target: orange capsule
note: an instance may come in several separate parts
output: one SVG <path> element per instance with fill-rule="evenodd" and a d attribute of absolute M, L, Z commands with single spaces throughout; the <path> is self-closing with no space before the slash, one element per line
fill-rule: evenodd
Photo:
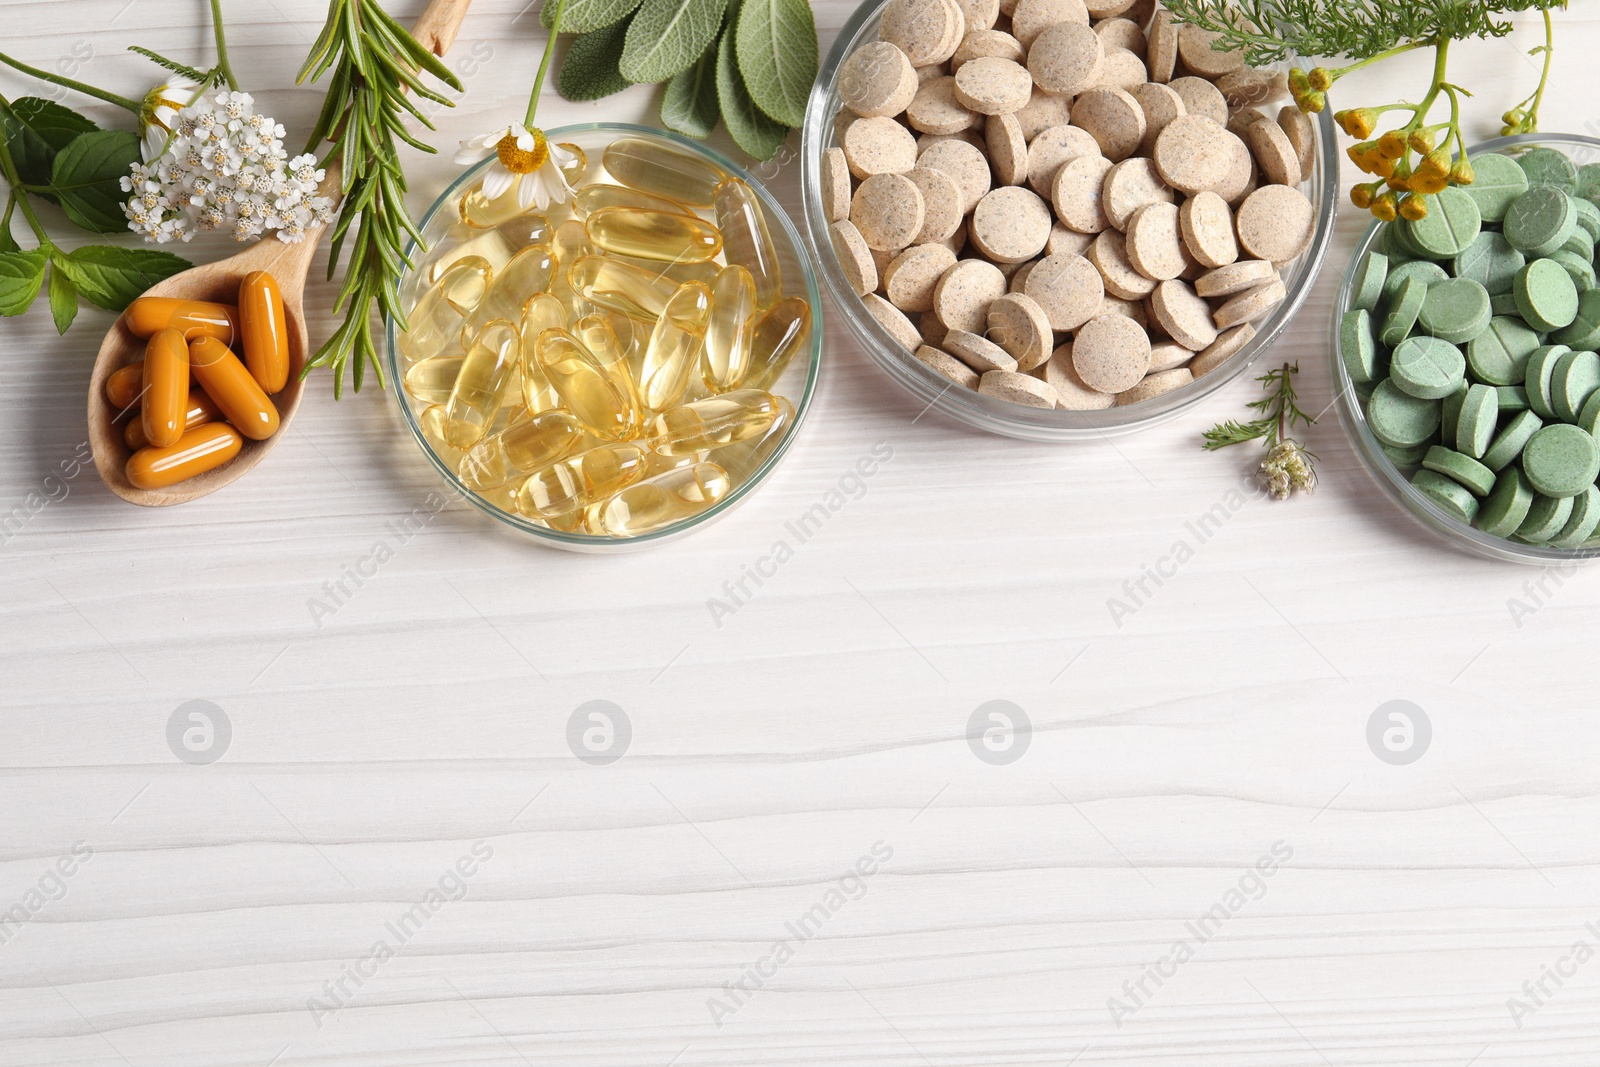
<path fill-rule="evenodd" d="M 138 402 L 143 390 L 143 360 L 126 365 L 109 375 L 105 383 L 105 395 L 108 402 L 121 415 Z"/>
<path fill-rule="evenodd" d="M 189 389 L 190 372 L 188 346 L 180 332 L 164 328 L 149 340 L 143 365 L 143 395 L 140 421 L 149 444 L 162 448 L 175 444 L 184 431 Z"/>
<path fill-rule="evenodd" d="M 124 472 L 130 483 L 141 489 L 153 489 L 165 487 L 220 466 L 239 453 L 243 439 L 234 428 L 224 423 L 213 422 L 201 425 L 185 432 L 175 444 L 164 448 L 146 447 L 134 453 L 127 461 Z"/>
<path fill-rule="evenodd" d="M 201 335 L 214 337 L 229 346 L 240 334 L 238 308 L 226 304 L 161 297 L 142 297 L 133 301 L 124 313 L 124 320 L 131 332 L 138 336 L 147 338 L 166 328 L 178 329 L 187 340 Z"/>
<path fill-rule="evenodd" d="M 239 317 L 246 367 L 267 394 L 274 394 L 283 389 L 287 381 L 289 356 L 288 328 L 281 293 L 273 276 L 262 270 L 247 275 L 241 284 L 239 295 Z"/>
<path fill-rule="evenodd" d="M 188 395 L 184 431 L 202 424 L 221 420 L 221 413 L 214 403 L 201 389 L 191 389 Z M 142 418 L 135 418 L 130 421 L 124 431 L 125 442 L 130 451 L 136 451 L 151 443 L 145 435 Z"/>
<path fill-rule="evenodd" d="M 240 360 L 221 342 L 214 337 L 203 336 L 193 340 L 190 345 L 191 368 L 194 377 L 224 415 L 244 436 L 258 440 L 270 437 L 279 428 L 279 415 L 274 405 Z"/>

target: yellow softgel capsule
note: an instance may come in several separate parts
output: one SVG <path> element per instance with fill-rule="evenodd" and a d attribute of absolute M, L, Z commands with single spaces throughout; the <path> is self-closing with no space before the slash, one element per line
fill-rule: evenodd
<path fill-rule="evenodd" d="M 576 219 L 567 219 L 554 229 L 551 240 L 551 248 L 560 266 L 548 289 L 566 306 L 569 320 L 575 319 L 588 312 L 589 305 L 574 289 L 567 268 L 585 256 L 593 255 L 596 251 L 589 241 L 587 233 L 582 223 Z"/>
<path fill-rule="evenodd" d="M 643 422 L 625 364 L 604 362 L 566 330 L 552 328 L 540 335 L 537 348 L 540 363 L 547 378 L 560 396 L 564 404 L 590 431 L 603 438 L 623 441 L 639 435 Z"/>
<path fill-rule="evenodd" d="M 461 221 L 468 226 L 478 229 L 492 229 L 527 218 L 530 222 L 537 216 L 532 205 L 522 206 L 519 202 L 519 183 L 515 182 L 500 196 L 493 198 L 486 197 L 481 182 L 462 197 L 458 206 Z"/>
<path fill-rule="evenodd" d="M 666 410 L 652 419 L 648 431 L 648 443 L 654 451 L 669 455 L 682 455 L 719 448 L 766 433 L 783 411 L 778 397 L 762 390 L 742 389 L 696 401 Z"/>
<path fill-rule="evenodd" d="M 518 490 L 517 506 L 520 513 L 549 522 L 571 514 L 615 494 L 646 477 L 651 452 L 635 443 L 610 443 L 566 458 L 530 473 Z"/>
<path fill-rule="evenodd" d="M 523 421 L 512 423 L 499 432 L 488 436 L 473 446 L 462 460 L 458 471 L 464 484 L 476 491 L 488 490 L 505 484 L 516 478 L 554 463 L 572 452 L 585 435 L 583 427 L 570 412 L 558 408 L 537 414 Z"/>
<path fill-rule="evenodd" d="M 592 212 L 612 208 L 626 208 L 677 213 L 690 213 L 692 208 L 680 202 L 622 185 L 596 182 L 589 184 L 576 191 L 573 200 L 574 213 L 581 218 Z"/>
<path fill-rule="evenodd" d="M 439 280 L 426 290 L 407 314 L 407 327 L 398 337 L 401 354 L 413 361 L 444 353 L 459 343 L 460 328 L 465 316 L 477 307 L 487 291 L 492 273 L 488 263 L 477 256 L 454 265 Z"/>
<path fill-rule="evenodd" d="M 571 332 L 582 343 L 603 363 L 613 363 L 626 366 L 626 351 L 605 315 L 594 313 L 579 318 L 572 324 Z M 630 380 L 633 375 L 629 369 Z"/>
<path fill-rule="evenodd" d="M 439 253 L 422 271 L 423 281 L 430 285 L 435 284 L 456 264 L 474 257 L 481 259 L 490 267 L 490 282 L 494 274 L 503 269 L 517 251 L 498 230 L 469 230 L 463 235 L 448 234 L 438 242 Z"/>
<path fill-rule="evenodd" d="M 565 329 L 568 324 L 566 309 L 560 300 L 550 293 L 540 293 L 529 298 L 524 304 L 519 325 L 522 352 L 520 388 L 523 403 L 529 412 L 534 413 L 559 406 L 561 402 L 559 396 L 549 382 L 538 360 L 538 338 L 547 329 Z"/>
<path fill-rule="evenodd" d="M 708 208 L 712 206 L 715 187 L 727 176 L 720 168 L 699 156 L 679 148 L 640 138 L 619 138 L 605 149 L 602 160 L 604 168 L 616 181 L 635 189 L 647 192 L 697 208 Z"/>
<path fill-rule="evenodd" d="M 553 237 L 554 229 L 548 217 L 541 213 L 530 213 L 501 224 L 495 228 L 513 250 L 513 254 L 531 245 L 538 244 L 550 245 Z"/>
<path fill-rule="evenodd" d="M 749 367 L 751 321 L 756 309 L 756 290 L 750 272 L 740 264 L 721 268 L 711 286 L 711 308 L 706 333 L 702 371 L 706 387 L 715 393 L 735 388 L 741 383 Z"/>
<path fill-rule="evenodd" d="M 584 149 L 572 142 L 560 142 L 556 145 L 568 155 L 564 160 L 557 155 L 557 166 L 570 187 L 576 188 L 588 169 L 588 156 Z"/>
<path fill-rule="evenodd" d="M 482 300 L 465 318 L 461 328 L 463 347 L 492 320 L 518 321 L 528 297 L 548 290 L 558 266 L 557 258 L 548 246 L 532 245 L 519 252 L 494 278 Z"/>
<path fill-rule="evenodd" d="M 765 431 L 756 436 L 711 450 L 704 458 L 723 467 L 736 484 L 748 480 L 775 451 L 793 425 L 795 417 L 794 407 L 786 397 L 773 395 L 778 414 Z"/>
<path fill-rule="evenodd" d="M 769 232 L 765 214 L 753 189 L 738 177 L 729 177 L 718 184 L 714 193 L 715 219 L 723 237 L 727 263 L 745 267 L 750 273 L 755 284 L 757 307 L 768 308 L 779 299 L 782 288 L 782 273 L 776 247 Z"/>
<path fill-rule="evenodd" d="M 446 440 L 446 430 L 448 422 L 443 402 L 426 407 L 418 417 L 418 422 L 424 438 L 435 453 L 454 469 L 462 453 Z"/>
<path fill-rule="evenodd" d="M 461 355 L 447 355 L 427 358 L 414 364 L 404 373 L 403 386 L 408 394 L 425 404 L 442 404 L 446 402 L 458 376 L 465 357 Z"/>
<path fill-rule="evenodd" d="M 608 258 L 637 268 L 651 274 L 658 275 L 669 280 L 676 286 L 692 281 L 697 281 L 710 286 L 723 265 L 715 260 L 696 262 L 668 262 L 631 257 L 609 252 Z"/>
<path fill-rule="evenodd" d="M 677 468 L 634 485 L 587 509 L 586 525 L 590 532 L 602 536 L 625 538 L 653 532 L 701 513 L 726 497 L 733 485 L 723 467 L 706 462 Z"/>
<path fill-rule="evenodd" d="M 639 392 L 642 403 L 649 411 L 660 411 L 678 403 L 698 366 L 709 320 L 711 295 L 707 286 L 692 282 L 680 287 L 663 309 L 646 346 L 639 379 Z"/>
<path fill-rule="evenodd" d="M 573 264 L 568 275 L 572 288 L 586 300 L 596 305 L 648 322 L 654 322 L 679 286 L 671 279 L 610 258 L 598 256 L 583 256 Z"/>
<path fill-rule="evenodd" d="M 502 397 L 520 358 L 520 344 L 516 327 L 504 320 L 496 320 L 486 325 L 474 340 L 466 355 L 445 406 L 446 423 L 443 436 L 451 446 L 460 449 L 468 448 L 484 437 L 498 412 Z"/>
<path fill-rule="evenodd" d="M 704 262 L 717 256 L 722 251 L 723 237 L 715 226 L 692 215 L 627 208 L 606 208 L 587 215 L 585 225 L 590 241 L 604 251 L 647 260 L 667 262 Z"/>
<path fill-rule="evenodd" d="M 751 347 L 750 368 L 743 383 L 748 387 L 767 389 L 777 381 L 794 357 L 806 347 L 811 334 L 811 310 L 807 301 L 799 297 L 787 297 L 759 315 L 751 326 Z"/>

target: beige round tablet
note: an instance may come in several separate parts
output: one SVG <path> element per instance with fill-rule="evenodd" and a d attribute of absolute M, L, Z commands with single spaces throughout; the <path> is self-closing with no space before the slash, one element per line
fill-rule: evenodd
<path fill-rule="evenodd" d="M 981 57 L 964 64 L 954 77 L 954 94 L 957 101 L 970 111 L 989 116 L 1014 113 L 1029 102 L 1034 82 L 1027 69 L 1013 60 L 996 57 Z"/>
<path fill-rule="evenodd" d="M 1259 180 L 1258 167 L 1252 155 L 1241 139 L 1237 139 L 1229 145 L 1229 150 L 1236 155 L 1237 161 L 1228 182 L 1216 190 L 1236 212 L 1245 199 L 1258 188 Z"/>
<path fill-rule="evenodd" d="M 1087 27 L 1090 21 L 1084 0 L 1019 0 L 1012 14 L 1012 33 L 1025 48 L 1030 48 L 1038 37 L 1049 28 L 1062 23 L 1073 23 Z"/>
<path fill-rule="evenodd" d="M 953 7 L 942 0 L 890 0 L 884 7 L 879 26 L 879 38 L 898 47 L 915 67 L 943 61 L 950 56 L 940 54 L 953 25 L 959 31 L 958 20 L 952 16 Z"/>
<path fill-rule="evenodd" d="M 925 83 L 919 88 L 905 112 L 906 119 L 913 128 L 924 133 L 951 135 L 980 124 L 983 117 L 964 106 L 956 97 L 954 77 L 940 76 Z"/>
<path fill-rule="evenodd" d="M 1129 91 L 1148 82 L 1145 60 L 1138 55 L 1123 49 L 1108 49 L 1096 71 L 1093 88 L 1109 88 Z"/>
<path fill-rule="evenodd" d="M 1019 185 L 1026 181 L 1028 170 L 1028 145 L 1022 134 L 1021 126 L 1012 113 L 988 117 L 985 123 L 985 139 L 995 180 L 1004 185 Z"/>
<path fill-rule="evenodd" d="M 1152 203 L 1139 208 L 1129 220 L 1126 232 L 1125 249 L 1128 260 L 1137 271 L 1152 280 L 1163 281 L 1178 278 L 1186 269 L 1188 262 L 1180 231 L 1178 207 L 1171 203 Z"/>
<path fill-rule="evenodd" d="M 1101 314 L 1117 314 L 1130 319 L 1149 332 L 1149 319 L 1145 300 L 1129 300 L 1107 295 L 1103 302 Z"/>
<path fill-rule="evenodd" d="M 850 218 L 870 248 L 882 251 L 897 251 L 910 245 L 920 232 L 924 222 L 923 202 L 918 186 L 902 174 L 880 174 L 871 176 L 860 183 L 853 195 Z"/>
<path fill-rule="evenodd" d="M 1168 124 L 1176 118 L 1187 113 L 1186 107 L 1181 97 L 1167 85 L 1151 82 L 1147 82 L 1130 90 L 1130 94 L 1138 101 L 1145 114 L 1146 132 L 1139 148 L 1140 154 L 1148 156 L 1153 149 L 1155 140 Z"/>
<path fill-rule="evenodd" d="M 1057 399 L 1054 389 L 1047 382 L 1023 373 L 994 370 L 981 375 L 978 390 L 981 394 L 1014 404 L 1030 407 L 1049 409 L 1056 407 Z"/>
<path fill-rule="evenodd" d="M 1162 7 L 1157 9 L 1149 25 L 1148 32 L 1147 64 L 1152 82 L 1167 83 L 1171 81 L 1175 71 L 1178 54 L 1178 43 L 1179 25 L 1169 9 Z"/>
<path fill-rule="evenodd" d="M 1026 280 L 1033 270 L 1042 260 L 1034 260 L 1018 265 L 1016 271 L 1008 279 L 1008 293 L 1025 293 Z"/>
<path fill-rule="evenodd" d="M 1108 171 L 1104 179 L 1102 194 L 1102 208 L 1112 228 L 1123 231 L 1136 210 L 1150 204 L 1174 201 L 1173 192 L 1161 179 L 1148 158 L 1134 157 L 1116 164 Z"/>
<path fill-rule="evenodd" d="M 838 84 L 841 103 L 856 114 L 865 117 L 895 116 L 904 110 L 914 97 L 920 80 L 911 62 L 901 50 L 888 41 L 876 41 L 858 48 L 841 67 Z"/>
<path fill-rule="evenodd" d="M 880 173 L 903 173 L 910 170 L 917 162 L 917 146 L 912 134 L 892 118 L 885 117 L 857 118 L 844 132 L 842 146 L 851 172 L 858 180 Z"/>
<path fill-rule="evenodd" d="M 1186 368 L 1177 368 L 1160 371 L 1153 371 L 1131 388 L 1115 396 L 1115 405 L 1120 407 L 1139 403 L 1153 398 L 1190 384 L 1193 380 L 1193 374 Z"/>
<path fill-rule="evenodd" d="M 940 134 L 918 133 L 916 137 L 918 159 L 931 148 L 940 143 L 948 141 L 959 141 L 974 147 L 981 153 L 987 153 L 987 148 L 979 125 L 953 134 Z"/>
<path fill-rule="evenodd" d="M 993 28 L 1000 14 L 1000 0 L 956 0 L 963 13 L 963 22 L 966 33 L 970 36 L 973 32 L 989 30 Z"/>
<path fill-rule="evenodd" d="M 915 67 L 918 77 L 918 88 L 932 80 L 951 75 L 947 64 L 941 63 Z"/>
<path fill-rule="evenodd" d="M 1251 150 L 1262 174 L 1268 183 L 1298 187 L 1302 179 L 1297 154 L 1285 131 L 1275 122 L 1263 118 L 1246 129 L 1244 139 Z"/>
<path fill-rule="evenodd" d="M 1098 144 L 1088 132 L 1076 126 L 1062 125 L 1049 128 L 1033 138 L 1028 147 L 1028 183 L 1041 196 L 1051 196 L 1055 175 L 1064 162 L 1083 156 L 1097 157 L 1101 155 Z"/>
<path fill-rule="evenodd" d="M 1057 221 L 1052 227 L 1045 249 L 1046 256 L 1066 255 L 1081 256 L 1093 242 L 1093 235 L 1074 231 Z"/>
<path fill-rule="evenodd" d="M 1052 202 L 1058 217 L 1067 227 L 1082 233 L 1098 233 L 1110 226 L 1102 208 L 1102 191 L 1105 177 L 1113 164 L 1102 156 L 1080 156 L 1063 163 L 1056 173 L 1052 188 Z"/>
<path fill-rule="evenodd" d="M 1252 325 L 1245 323 L 1222 333 L 1208 348 L 1197 354 L 1189 366 L 1192 374 L 1197 378 L 1213 371 L 1237 354 L 1255 337 L 1256 331 Z"/>
<path fill-rule="evenodd" d="M 1002 58 L 1024 65 L 1026 58 L 1025 51 L 1012 35 L 992 28 L 968 32 L 950 61 L 951 74 L 958 74 L 962 65 L 974 59 L 987 57 Z"/>
<path fill-rule="evenodd" d="M 1145 120 L 1143 108 L 1131 94 L 1118 89 L 1092 89 L 1075 98 L 1072 110 L 1073 124 L 1088 131 L 1095 139 L 1105 157 L 1115 163 L 1137 152 L 1145 132 Z"/>
<path fill-rule="evenodd" d="M 990 304 L 986 317 L 987 337 L 998 344 L 1016 359 L 1019 370 L 1028 371 L 1042 365 L 1048 360 L 1054 345 L 1054 335 L 1044 309 L 1032 298 L 1023 293 L 1008 293 Z"/>
<path fill-rule="evenodd" d="M 1035 86 L 1028 104 L 1014 114 L 1023 130 L 1024 137 L 1030 144 L 1044 130 L 1069 124 L 1071 98 L 1064 94 L 1048 93 Z"/>
<path fill-rule="evenodd" d="M 1171 121 L 1156 140 L 1152 157 L 1158 173 L 1169 186 L 1190 195 L 1206 190 L 1222 193 L 1237 181 L 1241 168 L 1248 177 L 1250 155 L 1242 141 L 1209 117 L 1186 114 Z"/>
<path fill-rule="evenodd" d="M 1237 215 L 1237 230 L 1241 246 L 1253 256 L 1276 263 L 1285 263 L 1296 258 L 1310 246 L 1315 228 L 1314 210 L 1309 200 L 1298 189 L 1282 185 L 1266 185 L 1251 193 L 1239 208 Z"/>
<path fill-rule="evenodd" d="M 1200 77 L 1187 76 L 1173 80 L 1169 86 L 1183 99 L 1187 114 L 1203 115 L 1225 126 L 1229 117 L 1229 109 L 1226 99 L 1214 84 Z"/>
<path fill-rule="evenodd" d="M 991 169 L 983 154 L 970 144 L 957 140 L 949 140 L 932 145 L 915 160 L 916 165 L 938 171 L 951 179 L 961 192 L 961 214 L 965 215 L 973 210 L 991 187 Z"/>
<path fill-rule="evenodd" d="M 1144 377 L 1149 367 L 1151 356 L 1151 342 L 1144 330 L 1127 318 L 1115 314 L 1097 316 L 1083 325 L 1073 338 L 1072 353 L 1073 366 L 1081 380 L 1092 389 L 1104 393 L 1116 394 L 1132 387 Z"/>
<path fill-rule="evenodd" d="M 1072 362 L 1073 345 L 1069 342 L 1057 348 L 1045 367 L 1044 380 L 1053 387 L 1057 395 L 1057 407 L 1064 410 L 1105 410 L 1114 404 L 1114 395 L 1092 389 L 1082 380 Z"/>
<path fill-rule="evenodd" d="M 1096 267 L 1102 277 L 1106 292 L 1112 296 L 1126 300 L 1139 300 L 1150 294 L 1158 284 L 1134 268 L 1128 258 L 1123 235 L 1115 230 L 1107 230 L 1098 236 L 1086 255 L 1087 259 Z"/>
<path fill-rule="evenodd" d="M 871 254 L 873 259 L 878 281 L 875 291 L 881 295 L 885 294 L 884 273 L 886 269 L 898 253 L 899 250 L 887 250 L 871 249 Z"/>
<path fill-rule="evenodd" d="M 1213 321 L 1220 331 L 1257 319 L 1282 303 L 1286 296 L 1286 288 L 1282 280 L 1274 280 L 1236 295 L 1228 300 L 1213 313 Z"/>
<path fill-rule="evenodd" d="M 1071 253 L 1049 255 L 1036 262 L 1028 272 L 1023 285 L 1023 292 L 1041 307 L 1052 330 L 1064 332 L 1074 330 L 1090 319 L 1102 313 L 1104 302 L 1104 280 L 1095 265 L 1082 255 Z"/>
<path fill-rule="evenodd" d="M 1266 116 L 1259 110 L 1253 107 L 1244 107 L 1231 110 L 1225 127 L 1231 132 L 1244 139 L 1250 126 L 1257 122 L 1266 121 Z"/>
<path fill-rule="evenodd" d="M 918 319 L 918 327 L 920 332 L 927 344 L 936 348 L 941 348 L 944 340 L 948 333 L 947 329 L 934 312 L 929 311 L 921 314 Z"/>
<path fill-rule="evenodd" d="M 1038 86 L 1049 93 L 1076 94 L 1093 86 L 1104 52 L 1102 39 L 1086 24 L 1063 22 L 1047 27 L 1028 49 L 1027 68 Z"/>
<path fill-rule="evenodd" d="M 967 28 L 963 5 L 957 0 L 944 0 L 949 13 L 948 31 L 933 62 L 946 66 L 967 33 Z"/>
<path fill-rule="evenodd" d="M 977 248 L 992 260 L 1005 263 L 1021 263 L 1038 255 L 1045 247 L 1053 220 L 1049 206 L 1031 190 L 1013 186 L 1003 186 L 985 195 L 973 212 L 970 235 Z"/>
<path fill-rule="evenodd" d="M 883 287 L 887 299 L 897 307 L 906 312 L 923 312 L 932 310 L 934 290 L 943 273 L 956 263 L 956 255 L 942 244 L 922 244 L 907 249 L 892 259 L 882 273 Z"/>
<path fill-rule="evenodd" d="M 1312 121 L 1309 116 L 1292 103 L 1280 109 L 1276 121 L 1285 132 L 1295 149 L 1301 172 L 1303 178 L 1310 178 L 1315 165 L 1316 138 Z"/>
<path fill-rule="evenodd" d="M 1158 323 L 1170 338 L 1194 351 L 1202 350 L 1215 340 L 1218 332 L 1213 322 L 1209 305 L 1180 279 L 1161 282 L 1150 296 L 1150 308 Z"/>
<path fill-rule="evenodd" d="M 908 352 L 914 352 L 922 343 L 920 332 L 906 315 L 877 293 L 869 293 L 861 297 L 866 309 L 894 340 Z"/>
<path fill-rule="evenodd" d="M 1125 18 L 1113 17 L 1105 17 L 1095 22 L 1093 28 L 1101 38 L 1108 52 L 1114 49 L 1121 49 L 1134 54 L 1142 60 L 1147 54 L 1147 40 L 1144 32 L 1137 23 Z"/>
<path fill-rule="evenodd" d="M 831 228 L 832 242 L 842 270 L 852 287 L 859 296 L 873 292 L 878 286 L 878 274 L 871 250 L 856 227 L 847 219 L 834 222 Z"/>
<path fill-rule="evenodd" d="M 1179 56 L 1190 71 L 1205 77 L 1214 79 L 1244 67 L 1244 54 L 1236 49 L 1217 50 L 1214 45 L 1223 39 L 1221 34 L 1204 30 L 1194 25 L 1184 25 L 1179 29 L 1178 46 Z"/>
<path fill-rule="evenodd" d="M 936 373 L 962 387 L 976 390 L 979 380 L 979 374 L 949 354 L 934 347 L 925 345 L 917 348 L 913 355 L 916 360 Z"/>
<path fill-rule="evenodd" d="M 928 167 L 918 166 L 907 172 L 904 176 L 918 188 L 924 208 L 923 228 L 913 237 L 912 244 L 923 244 L 946 241 L 960 229 L 963 219 L 961 191 L 946 174 Z"/>
<path fill-rule="evenodd" d="M 1150 373 L 1169 370 L 1185 365 L 1194 357 L 1195 353 L 1174 341 L 1166 341 L 1152 342 L 1152 349 Z"/>
<path fill-rule="evenodd" d="M 1179 211 L 1182 238 L 1190 254 L 1205 268 L 1217 268 L 1233 263 L 1238 257 L 1238 247 L 1235 237 L 1232 213 L 1225 200 L 1215 192 L 1203 191 L 1184 201 Z"/>
<path fill-rule="evenodd" d="M 1286 75 L 1283 71 L 1245 67 L 1219 77 L 1215 84 L 1230 105 L 1235 108 L 1248 106 L 1261 107 L 1281 101 L 1289 93 Z"/>
<path fill-rule="evenodd" d="M 1221 266 L 1202 275 L 1195 283 L 1195 290 L 1200 296 L 1210 299 L 1230 296 L 1266 283 L 1279 277 L 1272 262 L 1258 259 L 1247 259 Z"/>
<path fill-rule="evenodd" d="M 852 193 L 851 174 L 842 148 L 830 147 L 823 154 L 821 164 L 821 196 L 825 214 L 830 222 L 836 222 L 848 217 Z"/>
<path fill-rule="evenodd" d="M 980 334 L 986 329 L 986 316 L 989 305 L 1006 293 L 1007 279 L 996 265 L 977 259 L 963 259 L 947 270 L 936 286 L 933 311 L 948 329 L 958 329 Z"/>
<path fill-rule="evenodd" d="M 994 370 L 1017 371 L 1017 361 L 1008 351 L 993 341 L 979 334 L 961 330 L 951 330 L 946 333 L 943 346 L 946 351 L 960 359 L 965 365 L 979 374 Z"/>

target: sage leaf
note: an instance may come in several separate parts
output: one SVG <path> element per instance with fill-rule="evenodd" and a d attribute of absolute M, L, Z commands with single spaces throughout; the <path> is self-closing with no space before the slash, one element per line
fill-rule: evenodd
<path fill-rule="evenodd" d="M 664 126 L 686 136 L 702 139 L 710 135 L 717 124 L 719 113 L 716 79 L 718 47 L 709 47 L 694 65 L 675 76 L 666 84 L 659 115 Z"/>
<path fill-rule="evenodd" d="M 78 225 L 95 232 L 109 233 L 127 230 L 127 220 L 122 210 L 125 195 L 118 181 L 128 174 L 130 165 L 139 159 L 139 138 L 131 131 L 95 131 L 78 135 L 57 154 L 52 165 L 50 184 L 67 216 Z"/>
<path fill-rule="evenodd" d="M 146 248 L 128 248 L 105 245 L 92 245 L 78 248 L 56 262 L 56 269 L 66 273 L 79 293 L 92 303 L 107 310 L 120 312 L 134 299 L 158 282 L 192 266 L 187 260 L 167 252 Z"/>
<path fill-rule="evenodd" d="M 51 166 L 55 156 L 79 135 L 99 129 L 93 121 L 60 104 L 37 97 L 23 97 L 11 102 L 9 107 L 0 104 L 0 129 L 23 182 L 30 185 L 48 185 L 51 177 Z"/>
<path fill-rule="evenodd" d="M 566 0 L 562 15 L 561 32 L 586 33 L 618 23 L 638 8 L 641 0 Z M 557 0 L 546 0 L 541 11 L 541 22 L 546 29 L 554 29 Z"/>
<path fill-rule="evenodd" d="M 719 42 L 716 77 L 717 90 L 722 118 L 734 140 L 740 148 L 755 159 L 765 161 L 773 158 L 787 137 L 788 127 L 774 121 L 757 106 L 748 91 L 738 69 L 734 53 L 734 33 L 725 33 Z"/>
<path fill-rule="evenodd" d="M 60 268 L 59 253 L 53 263 L 49 273 L 48 290 L 48 300 L 54 322 L 59 334 L 64 335 L 77 315 L 78 309 L 78 295 L 70 279 Z"/>
<path fill-rule="evenodd" d="M 40 291 L 44 278 L 47 256 L 40 250 L 0 253 L 0 316 L 16 316 L 26 311 Z"/>
<path fill-rule="evenodd" d="M 631 81 L 652 83 L 664 81 L 689 68 L 713 42 L 720 27 L 727 0 L 644 0 L 629 28 L 620 66 L 622 74 Z"/>
<path fill-rule="evenodd" d="M 593 101 L 626 89 L 632 83 L 620 73 L 618 65 L 623 53 L 625 37 L 629 23 L 625 21 L 583 34 L 574 40 L 565 57 L 558 81 L 558 90 L 563 97 L 572 101 Z"/>
<path fill-rule="evenodd" d="M 743 0 L 737 23 L 735 54 L 748 91 L 759 107 L 774 120 L 791 127 L 802 126 L 807 101 L 818 73 L 817 35 L 812 11 L 806 0 Z"/>

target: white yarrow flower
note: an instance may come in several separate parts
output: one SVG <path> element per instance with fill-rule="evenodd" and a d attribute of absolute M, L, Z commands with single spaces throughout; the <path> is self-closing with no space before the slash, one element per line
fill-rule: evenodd
<path fill-rule="evenodd" d="M 469 165 L 491 156 L 497 159 L 485 171 L 482 188 L 486 198 L 497 199 L 515 186 L 518 206 L 521 210 L 544 209 L 548 204 L 565 202 L 574 193 L 560 168 L 575 158 L 569 151 L 547 141 L 542 130 L 529 128 L 519 123 L 512 123 L 508 127 L 462 141 L 453 161 L 460 165 Z"/>

